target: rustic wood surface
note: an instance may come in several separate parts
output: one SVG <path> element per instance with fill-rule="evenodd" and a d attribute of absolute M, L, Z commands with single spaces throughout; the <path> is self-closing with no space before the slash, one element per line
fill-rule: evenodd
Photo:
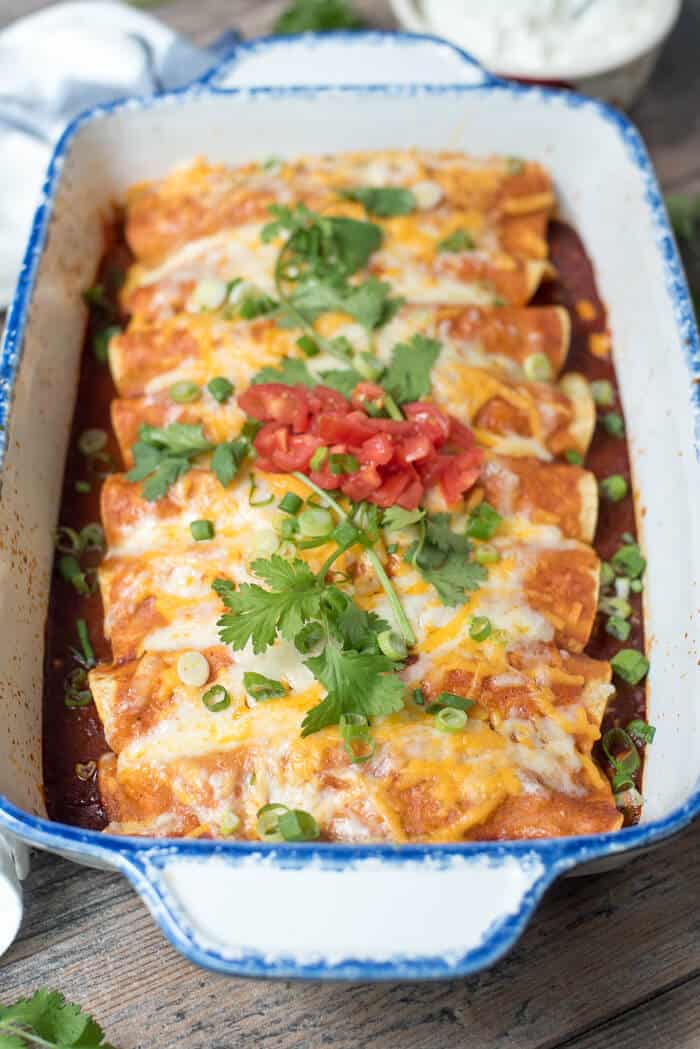
<path fill-rule="evenodd" d="M 561 881 L 552 889 L 514 952 L 494 968 L 471 979 L 431 984 L 335 985 L 257 982 L 228 979 L 195 969 L 167 944 L 135 895 L 120 876 L 83 869 L 55 857 L 36 855 L 26 886 L 26 915 L 19 940 L 0 964 L 0 1001 L 5 1002 L 46 983 L 93 1010 L 119 1049 L 237 1049 L 246 1045 L 271 1049 L 441 1049 L 450 1044 L 472 1049 L 651 1049 L 699 1049 L 700 1041 L 700 823 L 661 848 L 610 874 Z M 700 190 L 700 0 L 686 0 L 686 9 L 645 96 L 633 114 L 649 145 L 666 190 Z M 203 44 L 232 25 L 251 35 L 266 31 L 283 4 L 275 0 L 173 0 L 158 12 L 173 26 Z M 46 5 L 45 0 L 0 0 L 0 24 Z M 388 2 L 367 0 L 358 4 L 377 26 L 392 26 Z"/>

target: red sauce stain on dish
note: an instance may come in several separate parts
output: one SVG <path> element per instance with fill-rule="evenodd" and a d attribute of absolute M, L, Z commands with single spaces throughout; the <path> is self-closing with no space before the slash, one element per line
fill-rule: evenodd
<path fill-rule="evenodd" d="M 83 596 L 60 574 L 58 554 L 47 621 L 44 700 L 44 785 L 49 818 L 87 828 L 101 829 L 107 824 L 97 785 L 96 762 L 108 750 L 96 708 L 89 700 L 79 707 L 66 705 L 66 680 L 81 669 L 71 650 L 80 648 L 75 623 L 85 620 L 96 661 L 111 659 L 110 647 L 103 634 L 103 613 L 99 590 Z M 91 310 L 64 479 L 60 523 L 78 532 L 87 525 L 99 521 L 100 471 L 122 468 L 116 443 L 110 428 L 110 401 L 117 395 L 107 365 L 97 359 L 93 349 L 95 337 L 109 325 L 120 322 L 115 305 L 119 283 L 117 276 L 130 266 L 129 252 L 114 229 L 106 232 L 107 247 L 97 280 L 105 290 L 106 309 Z M 598 409 L 599 421 L 584 465 L 600 479 L 619 473 L 632 488 L 627 441 L 608 433 L 599 418 L 611 411 L 623 416 L 608 334 L 606 309 L 598 293 L 593 267 L 578 234 L 568 225 L 557 221 L 550 223 L 548 234 L 550 256 L 557 278 L 542 285 L 533 303 L 565 305 L 572 320 L 572 340 L 566 370 L 582 372 L 590 381 L 607 380 L 615 393 L 612 405 Z M 637 538 L 633 498 L 625 498 L 616 503 L 601 499 L 595 546 L 600 558 L 607 561 L 623 543 L 623 533 Z M 623 645 L 605 631 L 605 617 L 599 615 L 586 652 L 594 658 L 609 660 L 623 646 L 645 651 L 641 594 L 629 594 L 631 633 Z M 646 719 L 646 691 L 644 683 L 633 687 L 616 678 L 616 694 L 609 705 L 603 724 L 603 733 L 613 727 L 624 727 L 634 718 Z M 92 428 L 107 432 L 107 442 L 98 459 L 84 455 L 79 448 L 81 435 Z M 81 680 L 78 672 L 73 693 L 80 700 Z M 626 822 L 636 822 L 639 813 L 627 811 Z M 85 558 L 89 573 L 98 554 Z M 603 768 L 606 764 L 599 744 L 597 754 Z M 636 774 L 636 787 L 641 790 L 641 769 Z"/>

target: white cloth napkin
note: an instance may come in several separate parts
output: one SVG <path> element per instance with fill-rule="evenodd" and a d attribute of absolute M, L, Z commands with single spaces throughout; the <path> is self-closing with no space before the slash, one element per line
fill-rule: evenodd
<path fill-rule="evenodd" d="M 4 160 L 0 168 L 0 308 L 9 304 L 52 146 L 68 122 L 85 108 L 125 96 L 149 94 L 184 85 L 205 73 L 216 62 L 216 54 L 234 42 L 235 34 L 226 34 L 208 52 L 194 47 L 155 18 L 115 0 L 80 0 L 57 4 L 13 23 L 0 34 L 0 154 Z"/>

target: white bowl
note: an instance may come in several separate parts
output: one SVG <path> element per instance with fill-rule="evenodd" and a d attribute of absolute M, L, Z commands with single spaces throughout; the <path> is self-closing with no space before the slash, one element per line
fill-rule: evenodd
<path fill-rule="evenodd" d="M 556 76 L 548 75 L 547 69 L 528 71 L 500 66 L 492 69 L 495 74 L 535 83 L 560 87 L 569 87 L 580 93 L 596 97 L 624 109 L 631 107 L 649 81 L 664 44 L 678 19 L 682 6 L 682 0 L 667 0 L 667 9 L 661 13 L 653 31 L 641 39 L 631 40 L 626 48 L 619 50 L 614 60 L 603 60 L 593 54 L 588 61 L 573 63 L 569 67 L 557 69 Z M 424 14 L 420 0 L 391 0 L 393 10 L 402 27 L 414 32 L 441 36 L 440 29 Z M 481 56 L 470 47 L 475 57 L 481 60 Z M 465 41 L 453 40 L 459 45 Z"/>

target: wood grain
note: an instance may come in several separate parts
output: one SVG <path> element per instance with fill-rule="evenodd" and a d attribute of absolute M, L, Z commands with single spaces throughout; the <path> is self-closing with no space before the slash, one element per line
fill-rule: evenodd
<path fill-rule="evenodd" d="M 275 1049 L 438 1049 L 450 1045 L 476 1049 L 653 1049 L 697 1049 L 700 1045 L 700 824 L 656 850 L 609 874 L 564 880 L 553 887 L 516 949 L 496 967 L 471 979 L 433 984 L 336 985 L 255 982 L 223 978 L 194 968 L 168 945 L 136 896 L 119 876 L 77 867 L 54 856 L 36 855 L 26 887 L 27 910 L 19 941 L 0 963 L 0 1000 L 5 1002 L 46 982 L 96 1012 L 118 1049 L 234 1049 L 245 1046 Z M 700 0 L 686 0 L 684 13 L 645 96 L 633 115 L 648 143 L 666 189 L 700 189 L 700 111 L 698 107 L 700 27 Z M 175 28 L 203 44 L 233 26 L 251 36 L 268 30 L 283 4 L 277 0 L 173 0 L 158 12 Z M 46 6 L 45 0 L 0 0 L 0 27 L 18 15 Z M 357 4 L 377 26 L 393 25 L 388 2 L 365 0 Z"/>

